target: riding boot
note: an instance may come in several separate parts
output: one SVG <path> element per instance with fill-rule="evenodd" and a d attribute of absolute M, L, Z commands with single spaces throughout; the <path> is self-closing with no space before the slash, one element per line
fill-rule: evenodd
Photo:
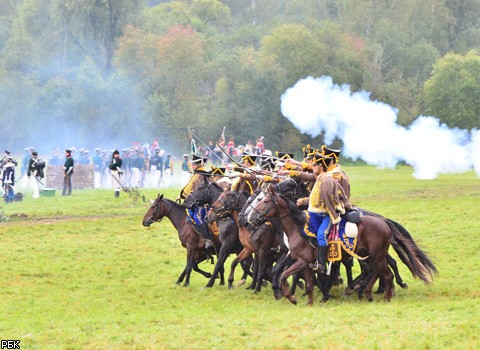
<path fill-rule="evenodd" d="M 120 194 L 120 190 L 116 189 L 115 192 L 115 198 L 118 198 Z"/>
<path fill-rule="evenodd" d="M 319 246 L 317 249 L 317 261 L 313 264 L 309 264 L 309 267 L 316 271 L 320 273 L 324 273 L 326 270 L 326 265 L 327 253 L 328 247 L 326 246 Z"/>
<path fill-rule="evenodd" d="M 206 249 L 210 248 L 212 245 L 212 240 L 210 232 L 208 226 L 208 224 L 204 222 L 205 223 L 203 223 L 199 225 L 195 225 L 196 227 L 197 232 L 201 234 L 201 235 L 205 240 L 206 241 L 205 246 Z"/>

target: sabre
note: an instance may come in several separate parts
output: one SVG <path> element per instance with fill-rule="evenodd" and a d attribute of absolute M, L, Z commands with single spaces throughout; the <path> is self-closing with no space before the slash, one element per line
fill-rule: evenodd
<path fill-rule="evenodd" d="M 196 137 L 202 144 L 208 148 L 208 145 L 203 142 L 194 132 L 189 130 L 189 132 L 191 135 Z M 223 162 L 223 158 L 222 160 L 215 152 L 211 152 L 221 161 L 219 162 Z M 224 129 L 225 131 L 225 126 Z M 219 147 L 221 147 L 220 145 Z M 218 143 L 217 144 L 218 146 Z"/>
<path fill-rule="evenodd" d="M 44 188 L 45 186 L 35 175 L 34 177 L 38 183 L 40 183 Z"/>
<path fill-rule="evenodd" d="M 239 163 L 228 154 L 221 145 L 217 143 L 217 145 L 221 150 L 228 158 L 230 160 L 237 165 L 242 168 L 251 175 L 253 175 L 254 176 L 256 172 L 258 175 L 258 172 L 254 170 L 248 169 L 241 164 Z"/>

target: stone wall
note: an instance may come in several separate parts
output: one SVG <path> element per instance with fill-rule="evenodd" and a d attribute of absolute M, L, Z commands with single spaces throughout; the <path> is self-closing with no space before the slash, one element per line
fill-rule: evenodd
<path fill-rule="evenodd" d="M 90 189 L 94 188 L 94 165 L 92 164 L 87 165 L 81 164 L 76 164 L 74 167 L 74 173 L 72 176 L 72 189 Z M 64 167 L 62 166 L 47 165 L 46 170 L 46 187 L 56 189 L 63 189 L 64 173 Z"/>

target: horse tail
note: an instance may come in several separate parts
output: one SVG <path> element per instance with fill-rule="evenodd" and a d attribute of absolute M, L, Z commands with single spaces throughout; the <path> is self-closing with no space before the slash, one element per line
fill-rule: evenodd
<path fill-rule="evenodd" d="M 433 275 L 438 273 L 437 269 L 433 262 L 428 258 L 427 254 L 420 249 L 417 245 L 408 231 L 400 224 L 390 219 L 385 219 L 385 221 L 390 228 L 393 234 L 392 246 L 402 261 L 409 269 L 414 277 L 417 277 L 426 284 L 430 283 L 433 279 Z"/>

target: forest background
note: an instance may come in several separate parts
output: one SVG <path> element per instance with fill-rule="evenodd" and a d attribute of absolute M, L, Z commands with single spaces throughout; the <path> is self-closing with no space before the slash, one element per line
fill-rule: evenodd
<path fill-rule="evenodd" d="M 480 127 L 480 54 L 480 2 L 476 0 L 222 0 L 160 1 L 149 0 L 0 0 L 0 118 L 2 147 L 14 150 L 32 145 L 47 153 L 53 147 L 87 146 L 92 147 L 151 141 L 156 138 L 171 151 L 183 152 L 188 150 L 187 133 L 189 127 L 204 141 L 218 138 L 225 125 L 227 137 L 234 137 L 239 145 L 263 135 L 268 149 L 297 152 L 300 144 L 322 144 L 322 134 L 314 139 L 298 130 L 280 112 L 280 96 L 301 78 L 330 76 L 336 84 L 348 84 L 352 91 L 369 91 L 372 99 L 384 102 L 398 109 L 398 124 L 408 126 L 418 115 L 434 115 L 451 128 L 471 129 Z"/>

